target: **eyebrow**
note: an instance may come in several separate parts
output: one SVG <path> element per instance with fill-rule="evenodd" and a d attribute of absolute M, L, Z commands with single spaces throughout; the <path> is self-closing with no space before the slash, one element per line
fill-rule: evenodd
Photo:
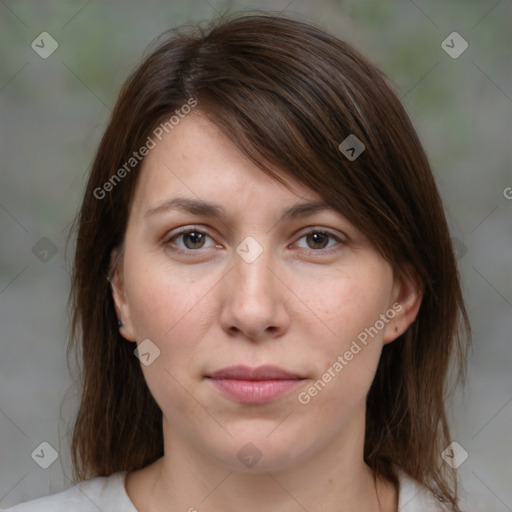
<path fill-rule="evenodd" d="M 179 197 L 166 200 L 157 206 L 151 208 L 144 214 L 144 218 L 174 210 L 181 210 L 196 215 L 209 217 L 225 221 L 227 217 L 226 212 L 223 207 L 217 204 L 205 201 Z M 302 218 L 312 214 L 316 212 L 333 209 L 325 203 L 321 202 L 302 202 L 282 210 L 280 220 Z"/>

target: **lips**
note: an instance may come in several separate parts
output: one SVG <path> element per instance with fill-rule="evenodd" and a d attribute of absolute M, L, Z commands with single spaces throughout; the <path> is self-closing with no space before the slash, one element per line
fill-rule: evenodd
<path fill-rule="evenodd" d="M 218 370 L 206 376 L 216 390 L 220 392 L 228 398 L 237 402 L 247 404 L 261 404 L 276 400 L 278 398 L 288 393 L 302 382 L 305 379 L 299 375 L 276 366 L 269 365 L 266 365 L 253 368 L 245 366 L 232 366 Z"/>
<path fill-rule="evenodd" d="M 275 380 L 294 380 L 301 379 L 302 377 L 279 367 L 271 365 L 267 365 L 251 368 L 247 366 L 240 365 L 223 368 L 212 373 L 209 377 L 213 379 L 228 379 L 252 381 Z"/>

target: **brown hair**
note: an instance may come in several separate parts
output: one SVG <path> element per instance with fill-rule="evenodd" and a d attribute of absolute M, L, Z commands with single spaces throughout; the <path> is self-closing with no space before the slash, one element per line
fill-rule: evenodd
<path fill-rule="evenodd" d="M 77 345 L 82 366 L 82 399 L 73 433 L 72 452 L 76 480 L 142 468 L 163 455 L 162 414 L 146 384 L 132 345 L 120 336 L 108 278 L 112 249 L 121 248 L 140 163 L 99 200 L 97 192 L 147 140 L 156 126 L 193 98 L 200 109 L 263 171 L 285 184 L 272 167 L 308 186 L 361 230 L 400 276 L 408 271 L 424 292 L 417 318 L 404 334 L 383 349 L 376 375 L 367 397 L 367 418 L 364 457 L 376 477 L 383 476 L 397 483 L 396 467 L 426 486 L 444 503 L 455 509 L 457 497 L 456 475 L 439 456 L 450 441 L 445 408 L 451 367 L 456 378 L 464 378 L 466 348 L 470 338 L 470 328 L 461 293 L 456 263 L 443 208 L 427 158 L 407 115 L 382 73 L 348 44 L 311 25 L 281 16 L 257 15 L 222 20 L 205 29 L 199 27 L 173 32 L 147 57 L 124 85 L 95 157 L 78 220 L 78 231 L 70 298 L 72 317 L 70 349 Z M 366 145 L 362 155 L 351 161 L 337 147 L 351 133 Z"/>

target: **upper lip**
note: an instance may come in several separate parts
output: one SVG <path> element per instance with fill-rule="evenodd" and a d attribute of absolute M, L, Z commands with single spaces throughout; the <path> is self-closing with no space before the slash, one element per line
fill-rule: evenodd
<path fill-rule="evenodd" d="M 264 365 L 253 368 L 241 365 L 222 368 L 206 376 L 215 379 L 227 379 L 252 381 L 273 380 L 292 380 L 303 379 L 300 375 L 288 371 L 273 365 Z"/>

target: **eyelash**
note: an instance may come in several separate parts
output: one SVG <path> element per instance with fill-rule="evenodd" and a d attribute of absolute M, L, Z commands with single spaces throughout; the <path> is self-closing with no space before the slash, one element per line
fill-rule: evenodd
<path fill-rule="evenodd" d="M 330 231 L 320 228 L 314 228 L 302 233 L 298 240 L 300 240 L 308 235 L 315 234 L 321 234 L 326 235 L 337 242 L 339 243 L 327 249 L 302 249 L 309 256 L 321 256 L 331 254 L 338 251 L 340 249 L 337 245 L 346 243 L 341 238 Z M 171 251 L 182 255 L 189 256 L 197 255 L 197 254 L 201 249 L 192 250 L 188 249 L 177 248 L 170 243 L 182 235 L 190 233 L 197 233 L 208 236 L 213 239 L 208 233 L 198 228 L 192 227 L 186 227 L 188 228 L 183 228 L 173 234 L 163 242 L 165 247 L 168 247 Z"/>

